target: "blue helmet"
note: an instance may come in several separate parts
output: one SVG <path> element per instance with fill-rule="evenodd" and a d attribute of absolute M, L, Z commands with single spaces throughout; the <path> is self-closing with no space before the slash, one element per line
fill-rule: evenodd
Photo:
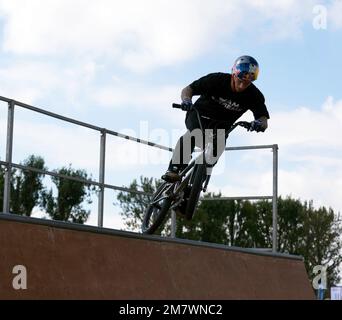
<path fill-rule="evenodd" d="M 258 63 L 254 58 L 250 56 L 245 55 L 238 58 L 237 58 L 232 68 L 232 74 L 235 74 L 238 78 L 242 80 L 243 79 L 247 76 L 252 81 L 256 80 L 258 76 L 259 71 L 259 67 Z"/>

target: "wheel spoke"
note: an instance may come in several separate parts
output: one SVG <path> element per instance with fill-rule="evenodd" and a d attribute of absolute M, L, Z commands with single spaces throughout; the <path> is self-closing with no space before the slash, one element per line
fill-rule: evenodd
<path fill-rule="evenodd" d="M 172 191 L 172 185 L 166 184 L 160 186 L 155 195 L 152 201 L 149 205 L 145 214 L 142 227 L 143 233 L 153 234 L 161 224 L 169 209 L 172 201 L 169 191 Z"/>

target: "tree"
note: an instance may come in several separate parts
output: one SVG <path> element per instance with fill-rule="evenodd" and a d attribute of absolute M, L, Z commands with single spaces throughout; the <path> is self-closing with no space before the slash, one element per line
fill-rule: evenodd
<path fill-rule="evenodd" d="M 50 217 L 55 220 L 69 221 L 76 223 L 85 223 L 89 216 L 90 211 L 85 210 L 82 206 L 82 202 L 86 200 L 89 205 L 91 202 L 91 192 L 93 189 L 90 184 L 85 184 L 81 182 L 53 176 L 52 180 L 57 189 L 57 196 L 54 198 L 52 189 L 44 192 L 43 197 L 42 206 Z M 70 164 L 69 167 L 63 167 L 60 169 L 53 171 L 59 174 L 83 179 L 87 179 L 88 176 L 85 170 L 77 169 L 73 169 Z"/>
<path fill-rule="evenodd" d="M 318 265 L 322 265 L 327 267 L 328 286 L 335 285 L 341 280 L 338 268 L 342 261 L 341 248 L 342 250 L 342 242 L 340 237 L 342 230 L 342 220 L 339 212 L 337 216 L 331 208 L 327 209 L 324 206 L 316 210 L 313 207 L 312 202 L 305 202 L 305 207 L 306 209 L 303 213 L 303 230 L 298 253 L 305 257 L 305 262 L 306 268 L 309 274 L 310 278 L 314 278 L 313 268 Z"/>
<path fill-rule="evenodd" d="M 288 253 L 303 256 L 309 276 L 313 280 L 313 266 L 322 265 L 328 266 L 328 280 L 330 284 L 336 283 L 340 280 L 338 267 L 342 261 L 341 251 L 342 247 L 340 236 L 342 229 L 340 214 L 335 214 L 332 209 L 321 208 L 313 209 L 312 201 L 303 203 L 297 199 L 278 197 L 278 252 Z M 272 203 L 264 200 L 255 202 L 236 200 L 207 200 L 200 201 L 199 206 L 192 220 L 188 222 L 184 219 L 177 219 L 176 237 L 241 247 L 272 248 Z M 143 213 L 150 198 L 145 196 L 124 193 L 120 193 L 118 197 L 126 225 L 135 228 L 141 225 Z M 156 187 L 156 181 L 152 187 L 152 179 L 140 177 L 142 189 L 153 193 Z M 166 223 L 160 231 L 170 235 L 170 224 Z M 135 190 L 139 188 L 136 179 L 129 187 Z M 209 194 L 204 197 L 209 198 L 221 197 L 221 194 Z"/>
<path fill-rule="evenodd" d="M 149 178 L 141 176 L 140 179 L 140 186 L 135 178 L 128 188 L 134 191 L 142 191 L 148 194 L 124 192 L 119 192 L 117 196 L 118 203 L 123 211 L 119 213 L 124 217 L 125 221 L 124 223 L 128 230 L 135 231 L 140 229 L 143 218 L 143 214 L 148 204 L 152 200 L 152 196 L 161 183 L 161 181 L 157 179 Z"/>
<path fill-rule="evenodd" d="M 32 171 L 13 169 L 12 167 L 11 174 L 11 180 L 10 185 L 11 189 L 10 196 L 10 211 L 16 214 L 30 216 L 34 207 L 39 205 L 41 198 L 40 196 L 43 189 L 44 189 L 42 181 L 44 176 L 44 174 Z M 31 155 L 21 163 L 22 165 L 42 170 L 47 170 L 44 166 L 44 159 L 39 156 Z M 0 199 L 1 211 L 3 204 L 4 179 L 5 171 L 2 166 L 0 169 Z"/>
<path fill-rule="evenodd" d="M 342 243 L 340 237 L 342 230 L 342 223 L 340 213 L 336 214 L 331 208 L 327 209 L 323 207 L 318 209 L 314 209 L 312 201 L 308 202 L 306 201 L 302 203 L 299 199 L 293 199 L 289 197 L 283 199 L 279 196 L 278 203 L 278 252 L 288 253 L 303 256 L 306 268 L 311 280 L 315 277 L 313 270 L 315 266 L 322 265 L 327 267 L 328 283 L 331 285 L 340 281 L 339 271 L 338 268 L 342 261 L 341 251 L 342 249 Z M 268 210 L 268 215 L 271 216 L 271 206 Z M 263 203 L 266 206 L 266 201 L 262 201 L 257 204 Z"/>
<path fill-rule="evenodd" d="M 268 248 L 272 246 L 272 236 L 270 230 L 272 223 L 272 216 L 268 211 L 269 207 L 263 203 L 252 203 L 248 201 L 236 200 L 219 200 L 222 194 L 213 194 L 209 193 L 204 196 L 204 200 L 200 202 L 196 213 L 190 222 L 178 221 L 177 229 L 178 233 L 175 234 L 179 237 L 184 237 L 190 239 L 223 244 L 231 246 L 246 247 L 257 247 Z"/>
<path fill-rule="evenodd" d="M 12 179 L 11 197 L 10 200 L 11 212 L 21 215 L 31 216 L 32 211 L 34 207 L 39 205 L 41 198 L 41 194 L 44 189 L 42 179 L 43 181 L 44 174 L 28 170 L 22 170 L 18 173 L 14 170 L 13 172 L 14 176 Z M 42 170 L 47 170 L 44 166 L 44 159 L 39 156 L 31 155 L 22 163 L 22 165 Z"/>
<path fill-rule="evenodd" d="M 236 207 L 240 204 L 233 201 L 210 200 L 210 198 L 214 198 L 221 197 L 221 193 L 216 195 L 210 193 L 205 195 L 205 200 L 201 201 L 191 221 L 181 219 L 177 221 L 177 227 L 176 236 L 180 238 L 184 238 L 209 242 L 218 243 L 229 245 L 234 245 L 234 240 L 236 236 L 236 233 L 234 229 L 236 214 Z"/>

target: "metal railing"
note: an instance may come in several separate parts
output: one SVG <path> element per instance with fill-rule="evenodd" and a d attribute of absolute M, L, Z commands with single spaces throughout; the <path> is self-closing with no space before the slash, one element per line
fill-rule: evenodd
<path fill-rule="evenodd" d="M 231 199 L 238 200 L 242 199 L 249 200 L 253 200 L 272 199 L 272 251 L 275 252 L 277 251 L 277 215 L 278 217 L 277 210 L 278 188 L 278 147 L 277 143 L 272 145 L 247 146 L 235 147 L 228 147 L 224 150 L 230 151 L 245 150 L 268 149 L 272 149 L 273 155 L 273 165 L 272 169 L 273 173 L 272 181 L 273 189 L 272 195 L 268 196 L 255 196 L 233 197 L 222 197 L 222 199 Z M 213 198 L 208 200 L 215 199 Z"/>
<path fill-rule="evenodd" d="M 98 202 L 98 226 L 103 228 L 104 192 L 105 188 L 132 193 L 148 194 L 144 192 L 105 183 L 105 168 L 106 146 L 106 136 L 110 135 L 144 144 L 156 148 L 172 152 L 172 148 L 167 147 L 148 141 L 126 135 L 104 128 L 99 127 L 38 108 L 15 100 L 0 96 L 0 101 L 8 103 L 7 131 L 6 140 L 6 161 L 0 161 L 0 165 L 5 167 L 4 187 L 3 208 L 3 213 L 10 213 L 10 192 L 11 174 L 12 168 L 17 168 L 22 170 L 26 170 L 57 177 L 72 180 L 99 187 Z M 21 165 L 12 162 L 13 146 L 14 112 L 16 106 L 21 107 L 57 119 L 100 132 L 100 150 L 99 173 L 99 178 L 98 182 L 86 179 L 64 175 L 49 171 Z M 214 200 L 259 199 L 272 199 L 273 205 L 273 240 L 272 251 L 276 253 L 277 243 L 277 187 L 278 183 L 277 179 L 278 171 L 278 146 L 276 145 L 231 147 L 225 148 L 226 151 L 238 150 L 271 148 L 273 152 L 273 196 L 252 196 L 234 197 L 208 198 L 202 198 L 202 200 Z M 174 235 L 175 229 L 175 216 L 173 213 L 172 218 L 172 235 Z"/>
<path fill-rule="evenodd" d="M 201 197 L 200 200 L 205 201 L 212 201 L 217 200 L 221 201 L 226 200 L 272 200 L 272 252 L 277 252 L 277 214 L 278 183 L 278 147 L 277 143 L 272 145 L 245 146 L 235 147 L 226 147 L 225 150 L 228 151 L 246 150 L 265 149 L 272 149 L 273 155 L 273 178 L 272 182 L 273 186 L 273 191 L 272 195 L 266 196 L 242 196 L 220 197 L 211 197 L 209 198 Z M 172 215 L 171 217 L 172 221 L 171 226 L 171 233 L 173 237 L 175 237 L 176 227 L 176 213 L 172 211 Z"/>
<path fill-rule="evenodd" d="M 98 216 L 98 226 L 103 227 L 104 188 L 108 188 L 120 191 L 145 194 L 145 193 L 130 189 L 109 184 L 105 184 L 105 164 L 106 136 L 110 135 L 130 140 L 142 144 L 168 151 L 173 151 L 173 149 L 154 143 L 119 133 L 114 131 L 99 127 L 54 113 L 8 98 L 0 96 L 0 100 L 8 103 L 7 135 L 6 144 L 6 161 L 0 161 L 1 165 L 5 166 L 6 170 L 5 174 L 3 212 L 8 214 L 10 210 L 9 204 L 10 200 L 10 180 L 12 167 L 21 169 L 34 171 L 40 173 L 81 182 L 87 184 L 95 185 L 99 187 Z M 100 132 L 100 152 L 99 175 L 99 182 L 54 173 L 54 172 L 47 171 L 20 165 L 12 162 L 14 117 L 14 112 L 15 106 L 17 106 L 67 122 L 94 130 Z"/>

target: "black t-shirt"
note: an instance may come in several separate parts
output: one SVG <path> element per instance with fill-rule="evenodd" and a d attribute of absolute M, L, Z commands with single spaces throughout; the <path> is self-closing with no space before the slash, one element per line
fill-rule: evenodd
<path fill-rule="evenodd" d="M 212 73 L 193 82 L 190 86 L 193 92 L 193 95 L 200 95 L 199 99 L 195 102 L 195 106 L 202 116 L 205 116 L 215 120 L 226 121 L 231 124 L 232 124 L 248 110 L 252 110 L 255 120 L 265 115 L 269 120 L 269 114 L 265 104 L 265 99 L 263 95 L 252 82 L 247 89 L 242 92 L 233 92 L 231 88 L 231 75 L 227 73 Z"/>

